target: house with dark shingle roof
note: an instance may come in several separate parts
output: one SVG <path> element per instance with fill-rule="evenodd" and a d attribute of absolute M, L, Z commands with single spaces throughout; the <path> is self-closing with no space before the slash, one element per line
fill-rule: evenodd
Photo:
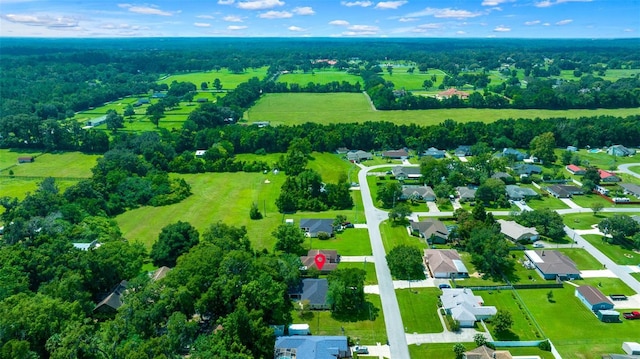
<path fill-rule="evenodd" d="M 114 312 L 123 305 L 122 298 L 127 288 L 128 284 L 127 280 L 122 280 L 103 300 L 99 302 L 93 310 L 95 312 Z"/>
<path fill-rule="evenodd" d="M 329 236 L 333 236 L 334 232 L 333 219 L 313 219 L 305 218 L 300 220 L 299 228 L 309 237 L 314 238 L 318 236 L 318 233 L 323 232 L 329 234 Z"/>
<path fill-rule="evenodd" d="M 519 164 L 515 166 L 512 168 L 514 172 L 520 176 L 525 175 L 529 176 L 533 174 L 538 174 L 542 173 L 542 168 L 539 166 L 531 164 L 525 164 L 527 163 L 523 164 Z"/>
<path fill-rule="evenodd" d="M 274 359 L 338 359 L 351 358 L 352 356 L 347 340 L 347 336 L 286 336 L 278 337 L 275 342 L 274 355 Z"/>
<path fill-rule="evenodd" d="M 640 186 L 635 184 L 629 183 L 620 183 L 619 186 L 623 188 L 625 194 L 632 195 L 637 197 L 640 198 Z"/>
<path fill-rule="evenodd" d="M 458 194 L 459 200 L 462 202 L 470 202 L 475 200 L 476 189 L 467 187 L 457 187 L 456 190 Z"/>
<path fill-rule="evenodd" d="M 583 194 L 583 190 L 578 187 L 571 185 L 552 185 L 545 188 L 548 193 L 557 198 L 570 198 L 575 195 Z"/>
<path fill-rule="evenodd" d="M 413 179 L 417 179 L 422 177 L 420 167 L 416 166 L 396 166 L 392 168 L 392 174 L 396 179 L 401 180 Z"/>
<path fill-rule="evenodd" d="M 509 199 L 514 200 L 522 200 L 528 197 L 537 197 L 540 195 L 532 189 L 524 187 L 520 187 L 516 185 L 506 185 L 506 192 Z"/>
<path fill-rule="evenodd" d="M 577 268 L 574 262 L 565 255 L 560 252 L 552 250 L 525 250 L 525 255 L 530 263 L 533 264 L 536 270 L 543 279 L 552 280 L 557 278 L 566 279 L 581 279 L 580 272 Z"/>
<path fill-rule="evenodd" d="M 355 162 L 359 162 L 361 161 L 373 159 L 373 155 L 372 153 L 361 150 L 353 150 L 348 152 L 347 151 L 346 156 L 347 160 Z"/>
<path fill-rule="evenodd" d="M 430 218 L 429 219 L 425 219 L 418 222 L 411 221 L 410 224 L 412 232 L 419 234 L 419 236 L 427 240 L 429 244 L 437 243 L 442 244 L 446 243 L 447 239 L 448 239 L 449 231 L 444 224 L 444 223 L 436 219 Z"/>
<path fill-rule="evenodd" d="M 315 278 L 304 278 L 300 283 L 300 285 L 289 292 L 290 299 L 291 298 L 298 301 L 309 301 L 309 307 L 313 310 L 327 310 L 332 307 L 327 302 L 328 282 L 326 278 L 317 279 Z"/>
<path fill-rule="evenodd" d="M 511 157 L 515 159 L 516 161 L 520 161 L 525 160 L 523 159 L 527 157 L 526 153 L 524 153 L 515 149 L 511 148 L 504 148 L 501 153 L 496 154 L 496 157 Z"/>
<path fill-rule="evenodd" d="M 467 145 L 459 145 L 454 151 L 454 155 L 457 157 L 463 157 L 470 156 L 472 155 L 471 146 Z"/>
<path fill-rule="evenodd" d="M 594 287 L 590 285 L 583 285 L 576 288 L 575 292 L 575 296 L 588 308 L 592 311 L 595 312 L 599 310 L 610 310 L 614 308 L 614 305 L 609 298 L 606 297 L 601 291 Z"/>
<path fill-rule="evenodd" d="M 426 157 L 432 157 L 437 159 L 441 159 L 445 157 L 445 152 L 444 150 L 440 150 L 434 147 L 430 147 L 421 154 L 421 156 Z"/>
<path fill-rule="evenodd" d="M 393 150 L 385 151 L 382 153 L 382 157 L 386 158 L 395 159 L 400 159 L 404 160 L 409 158 L 409 153 L 404 149 L 401 149 L 397 150 Z"/>
<path fill-rule="evenodd" d="M 431 187 L 429 186 L 406 185 L 402 187 L 402 193 L 400 197 L 401 200 L 411 200 L 411 199 L 419 201 L 427 201 L 432 202 L 437 199 L 435 193 Z"/>

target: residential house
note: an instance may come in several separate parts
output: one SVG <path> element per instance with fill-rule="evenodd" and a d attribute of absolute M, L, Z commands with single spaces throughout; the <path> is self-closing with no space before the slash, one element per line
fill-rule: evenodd
<path fill-rule="evenodd" d="M 410 226 L 413 233 L 418 235 L 422 238 L 426 239 L 429 244 L 433 244 L 435 243 L 442 244 L 446 243 L 449 235 L 449 231 L 443 222 L 433 218 L 429 218 L 418 222 L 411 221 Z"/>
<path fill-rule="evenodd" d="M 621 157 L 622 156 L 631 156 L 635 155 L 636 151 L 637 150 L 626 148 L 625 146 L 619 145 L 613 145 L 607 149 L 607 153 L 610 155 Z"/>
<path fill-rule="evenodd" d="M 552 185 L 545 188 L 548 193 L 557 198 L 570 198 L 574 195 L 578 195 L 583 194 L 582 189 L 576 186 L 570 185 Z"/>
<path fill-rule="evenodd" d="M 566 151 L 573 152 L 577 152 L 578 150 L 579 149 L 575 146 L 570 146 L 572 145 L 568 146 L 567 145 Z"/>
<path fill-rule="evenodd" d="M 520 176 L 527 175 L 525 176 L 530 176 L 533 174 L 538 174 L 542 173 L 542 169 L 540 166 L 524 163 L 526 164 L 519 164 L 515 166 L 512 168 L 514 172 Z"/>
<path fill-rule="evenodd" d="M 541 277 L 548 280 L 552 280 L 558 278 L 563 279 L 580 279 L 580 272 L 573 261 L 560 252 L 552 250 L 525 250 L 525 255 L 528 261 L 536 270 Z"/>
<path fill-rule="evenodd" d="M 89 128 L 98 126 L 103 124 L 106 123 L 107 114 L 99 117 L 86 121 L 85 126 L 85 128 Z"/>
<path fill-rule="evenodd" d="M 157 93 L 153 93 L 151 97 L 154 98 L 165 98 L 167 96 L 166 93 L 156 92 Z"/>
<path fill-rule="evenodd" d="M 128 283 L 126 280 L 122 280 L 103 300 L 99 302 L 93 310 L 95 312 L 105 313 L 114 312 L 123 305 L 122 297 L 127 288 Z"/>
<path fill-rule="evenodd" d="M 286 336 L 278 337 L 275 342 L 274 355 L 274 359 L 338 359 L 351 358 L 352 356 L 346 336 L 315 336 L 307 335 L 305 336 Z"/>
<path fill-rule="evenodd" d="M 492 176 L 491 174 L 491 178 L 496 179 L 500 179 L 504 181 L 506 183 L 515 183 L 515 179 L 509 174 L 505 172 L 495 172 Z"/>
<path fill-rule="evenodd" d="M 328 282 L 326 278 L 319 279 L 313 278 L 305 278 L 301 280 L 300 285 L 288 292 L 290 297 L 290 298 L 301 302 L 304 301 L 308 301 L 310 310 L 327 310 L 332 307 L 327 302 Z"/>
<path fill-rule="evenodd" d="M 172 269 L 166 266 L 163 266 L 149 273 L 150 279 L 150 280 L 154 282 L 163 279 L 168 273 Z"/>
<path fill-rule="evenodd" d="M 407 185 L 403 185 L 402 188 L 402 193 L 400 197 L 401 200 L 408 200 L 425 201 L 432 202 L 436 200 L 436 196 L 434 190 L 429 186 Z"/>
<path fill-rule="evenodd" d="M 612 172 L 607 171 L 600 169 L 598 169 L 598 174 L 599 172 L 601 182 L 611 183 L 616 182 L 621 182 L 621 178 L 617 176 Z"/>
<path fill-rule="evenodd" d="M 382 157 L 392 159 L 399 159 L 404 160 L 409 158 L 409 154 L 407 150 L 405 149 L 401 149 L 397 150 L 393 150 L 385 151 L 382 153 Z"/>
<path fill-rule="evenodd" d="M 570 164 L 565 167 L 567 171 L 574 175 L 577 175 L 581 176 L 585 174 L 586 173 L 586 169 L 576 165 Z"/>
<path fill-rule="evenodd" d="M 476 321 L 490 319 L 498 312 L 495 306 L 483 306 L 483 301 L 482 297 L 474 295 L 471 289 L 465 288 L 456 288 L 454 289 L 442 289 L 443 293 L 440 297 L 443 308 L 447 314 L 451 315 L 454 320 L 458 320 L 461 327 L 473 327 Z"/>
<path fill-rule="evenodd" d="M 626 354 L 631 355 L 640 355 L 640 344 L 637 342 L 623 342 L 622 347 L 623 350 Z"/>
<path fill-rule="evenodd" d="M 399 180 L 416 179 L 423 177 L 420 170 L 420 167 L 416 166 L 396 166 L 392 168 L 392 174 L 395 178 Z"/>
<path fill-rule="evenodd" d="M 458 157 L 463 157 L 470 156 L 472 155 L 471 146 L 465 145 L 459 145 L 454 151 L 454 155 Z"/>
<path fill-rule="evenodd" d="M 103 245 L 96 240 L 91 241 L 93 242 L 87 243 L 78 243 L 76 242 L 72 243 L 73 247 L 80 250 L 86 251 L 95 249 L 101 247 L 99 246 Z"/>
<path fill-rule="evenodd" d="M 513 357 L 508 350 L 495 350 L 490 348 L 485 345 L 483 345 L 472 350 L 465 352 L 463 358 L 466 359 L 512 359 Z"/>
<path fill-rule="evenodd" d="M 302 265 L 302 270 L 307 270 L 312 268 L 319 269 L 316 265 L 315 257 L 319 254 L 323 254 L 325 257 L 325 263 L 320 271 L 323 273 L 327 273 L 335 270 L 340 262 L 340 257 L 336 250 L 309 250 L 307 256 L 301 256 L 300 258 Z"/>
<path fill-rule="evenodd" d="M 437 99 L 448 99 L 454 96 L 456 96 L 461 99 L 468 99 L 469 95 L 469 93 L 467 92 L 458 90 L 454 88 L 450 88 L 446 90 L 438 93 L 436 96 Z"/>
<path fill-rule="evenodd" d="M 475 201 L 475 197 L 476 189 L 467 187 L 457 187 L 456 190 L 457 191 L 460 202 L 470 202 Z"/>
<path fill-rule="evenodd" d="M 640 186 L 635 184 L 627 183 L 620 183 L 619 186 L 623 188 L 625 194 L 634 196 L 640 198 Z"/>
<path fill-rule="evenodd" d="M 445 152 L 444 150 L 440 150 L 434 147 L 430 147 L 420 155 L 424 157 L 428 156 L 432 157 L 436 159 L 441 159 L 445 157 Z"/>
<path fill-rule="evenodd" d="M 616 323 L 620 322 L 620 313 L 614 310 L 597 310 L 596 315 L 601 322 L 610 323 Z"/>
<path fill-rule="evenodd" d="M 336 151 L 337 155 L 338 154 L 344 155 L 351 151 L 348 148 L 344 147 L 339 147 Z"/>
<path fill-rule="evenodd" d="M 319 236 L 317 235 L 321 232 L 327 233 L 329 236 L 333 236 L 334 232 L 333 219 L 318 219 L 302 218 L 300 222 L 299 226 L 307 236 L 314 238 Z"/>
<path fill-rule="evenodd" d="M 520 187 L 516 185 L 506 185 L 506 189 L 507 197 L 512 200 L 522 200 L 526 198 L 537 197 L 539 196 L 537 192 L 530 188 Z"/>
<path fill-rule="evenodd" d="M 428 269 L 432 277 L 437 278 L 461 278 L 470 277 L 467 269 L 456 250 L 436 249 L 425 249 L 423 258 L 425 265 Z"/>
<path fill-rule="evenodd" d="M 204 154 L 205 156 L 207 150 L 196 150 L 195 153 L 195 157 L 200 158 L 204 157 Z"/>
<path fill-rule="evenodd" d="M 373 159 L 373 155 L 372 153 L 360 150 L 353 150 L 348 152 L 347 151 L 346 156 L 347 160 L 354 162 L 361 162 L 361 161 Z"/>
<path fill-rule="evenodd" d="M 18 157 L 17 161 L 21 164 L 24 163 L 31 163 L 35 161 L 35 157 L 31 156 L 20 156 L 22 157 Z"/>
<path fill-rule="evenodd" d="M 528 156 L 524 153 L 512 148 L 504 148 L 501 153 L 500 151 L 496 156 L 501 157 L 511 157 L 517 161 L 521 161 Z"/>
<path fill-rule="evenodd" d="M 526 227 L 521 225 L 514 221 L 509 221 L 501 219 L 497 220 L 501 227 L 501 233 L 511 240 L 515 242 L 525 241 L 529 241 L 533 242 L 539 239 L 539 234 L 535 227 Z"/>
<path fill-rule="evenodd" d="M 576 288 L 575 292 L 575 296 L 589 309 L 594 312 L 601 310 L 612 310 L 614 306 L 610 299 L 605 296 L 600 290 L 593 286 L 589 285 L 583 285 Z"/>
<path fill-rule="evenodd" d="M 133 104 L 134 107 L 138 107 L 143 105 L 146 104 L 150 104 L 150 100 L 147 98 L 139 98 L 137 102 Z"/>

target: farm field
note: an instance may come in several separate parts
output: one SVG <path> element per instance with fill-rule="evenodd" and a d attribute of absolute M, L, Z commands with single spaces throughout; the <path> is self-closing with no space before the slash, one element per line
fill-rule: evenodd
<path fill-rule="evenodd" d="M 553 289 L 555 302 L 548 302 L 547 297 L 548 289 L 530 289 L 517 291 L 535 320 L 541 327 L 545 335 L 551 339 L 563 358 L 598 359 L 605 353 L 622 353 L 620 342 L 637 340 L 637 334 L 640 330 L 640 321 L 624 321 L 620 323 L 603 323 L 575 297 L 575 287 L 568 285 L 561 289 Z"/>
<path fill-rule="evenodd" d="M 289 93 L 287 94 L 266 94 L 250 109 L 245 113 L 243 119 L 248 122 L 263 121 L 269 121 L 273 125 L 295 125 L 310 122 L 314 122 L 326 124 L 333 123 L 376 121 L 387 121 L 398 124 L 436 125 L 447 119 L 451 119 L 460 122 L 470 122 L 474 121 L 491 122 L 501 119 L 514 118 L 544 118 L 559 117 L 576 118 L 584 116 L 608 115 L 615 116 L 627 116 L 637 114 L 638 108 L 623 109 L 571 110 L 551 110 L 485 109 L 445 109 L 402 111 L 374 111 L 364 94 L 342 93 L 311 94 L 307 93 Z"/>
<path fill-rule="evenodd" d="M 345 81 L 351 84 L 354 84 L 358 82 L 363 83 L 362 77 L 355 75 L 346 73 L 345 71 L 329 70 L 323 70 L 319 71 L 317 70 L 312 73 L 289 73 L 280 75 L 277 82 L 285 82 L 291 84 L 297 84 L 305 86 L 310 82 L 315 83 L 325 84 L 336 81 L 341 82 Z"/>
<path fill-rule="evenodd" d="M 439 295 L 442 294 L 439 288 L 415 288 L 410 290 L 406 289 L 396 290 L 396 294 L 402 317 L 403 323 L 406 329 L 405 332 L 410 333 L 439 333 L 443 331 L 443 328 L 437 313 Z"/>
<path fill-rule="evenodd" d="M 159 80 L 158 83 L 170 85 L 173 81 L 184 82 L 191 82 L 199 89 L 202 82 L 207 82 L 210 89 L 212 88 L 212 83 L 216 78 L 220 79 L 223 90 L 235 89 L 240 83 L 246 82 L 253 77 L 257 77 L 261 80 L 266 76 L 268 67 L 261 67 L 259 68 L 252 68 L 246 69 L 244 73 L 236 74 L 231 72 L 226 68 L 219 71 L 196 72 L 180 74 L 173 74 Z"/>
<path fill-rule="evenodd" d="M 442 83 L 445 73 L 440 70 L 429 70 L 425 73 L 419 73 L 416 68 L 413 74 L 407 72 L 408 68 L 400 68 L 394 67 L 391 76 L 383 67 L 383 73 L 381 74 L 384 80 L 393 82 L 394 88 L 399 89 L 405 88 L 405 90 L 414 92 L 415 90 L 424 91 L 422 85 L 425 80 L 431 80 L 433 75 L 436 75 L 436 80 L 433 84 L 432 91 L 428 91 L 436 93 L 443 91 L 436 88 Z"/>

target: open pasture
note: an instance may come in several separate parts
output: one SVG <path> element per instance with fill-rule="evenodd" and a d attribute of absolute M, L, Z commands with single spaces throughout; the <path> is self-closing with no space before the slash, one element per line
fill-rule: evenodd
<path fill-rule="evenodd" d="M 10 167 L 18 164 L 18 157 L 29 156 L 37 156 L 41 154 L 41 151 L 25 149 L 0 149 L 0 175 L 7 175 L 8 169 Z"/>
<path fill-rule="evenodd" d="M 420 73 L 415 69 L 414 73 L 407 73 L 408 68 L 395 68 L 394 66 L 391 76 L 383 67 L 384 72 L 381 74 L 385 81 L 393 82 L 395 89 L 401 89 L 403 88 L 408 91 L 420 90 L 424 90 L 423 83 L 426 80 L 432 80 L 432 76 L 436 75 L 436 80 L 433 84 L 432 89 L 436 89 L 443 81 L 445 73 L 440 70 L 429 70 L 425 73 Z M 437 90 L 436 93 L 441 91 L 442 90 Z"/>
<path fill-rule="evenodd" d="M 533 109 L 529 110 L 507 109 L 474 109 L 470 108 L 399 111 L 375 111 L 364 94 L 344 93 L 329 93 L 321 94 L 299 93 L 288 93 L 286 94 L 266 94 L 250 109 L 245 112 L 243 120 L 248 122 L 263 121 L 269 121 L 273 125 L 296 125 L 308 122 L 314 122 L 323 124 L 334 123 L 350 123 L 370 121 L 388 121 L 397 124 L 437 125 L 447 119 L 451 119 L 460 122 L 469 122 L 478 121 L 488 123 L 500 119 L 515 118 L 548 118 L 557 117 L 576 118 L 584 116 L 597 116 L 601 115 L 626 116 L 637 114 L 638 108 L 623 109 L 569 110 L 545 110 Z"/>
<path fill-rule="evenodd" d="M 403 323 L 408 333 L 439 333 L 444 331 L 437 312 L 439 296 L 442 294 L 440 289 L 434 288 L 413 288 L 411 289 L 402 289 L 396 290 L 396 294 L 402 317 Z"/>
<path fill-rule="evenodd" d="M 192 82 L 199 90 L 202 82 L 207 82 L 210 89 L 213 88 L 213 83 L 216 78 L 220 80 L 223 90 L 229 90 L 234 89 L 241 83 L 246 82 L 251 78 L 256 77 L 261 80 L 266 76 L 268 67 L 261 67 L 259 68 L 248 68 L 242 73 L 233 73 L 225 68 L 218 71 L 195 72 L 179 74 L 174 74 L 161 78 L 157 83 L 170 85 L 173 81 L 182 82 Z"/>
<path fill-rule="evenodd" d="M 78 152 L 65 152 L 63 153 L 46 153 L 37 157 L 34 162 L 19 164 L 11 168 L 15 176 L 44 177 L 61 177 L 84 178 L 89 178 L 92 174 L 91 170 L 95 165 L 99 155 L 91 155 Z"/>
<path fill-rule="evenodd" d="M 317 71 L 305 73 L 291 73 L 283 74 L 278 77 L 278 82 L 285 82 L 291 84 L 297 84 L 305 86 L 309 83 L 327 84 L 336 81 L 341 83 L 341 82 L 345 81 L 351 84 L 359 82 L 363 84 L 362 78 L 353 74 L 349 74 L 344 71 L 328 70 L 326 71 Z"/>

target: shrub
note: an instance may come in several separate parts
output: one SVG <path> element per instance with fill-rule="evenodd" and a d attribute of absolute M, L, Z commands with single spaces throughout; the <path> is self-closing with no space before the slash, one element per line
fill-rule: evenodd
<path fill-rule="evenodd" d="M 539 349 L 545 351 L 551 351 L 551 345 L 549 341 L 547 340 L 540 342 L 538 346 Z"/>

